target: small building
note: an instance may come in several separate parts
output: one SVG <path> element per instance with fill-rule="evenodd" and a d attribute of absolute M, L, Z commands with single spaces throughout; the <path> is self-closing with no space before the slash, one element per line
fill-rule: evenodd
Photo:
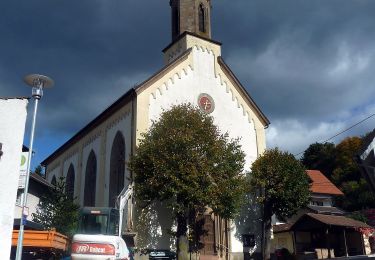
<path fill-rule="evenodd" d="M 274 236 L 271 247 L 273 251 L 282 248 L 286 248 L 291 253 L 296 255 L 299 259 L 303 259 L 312 257 L 322 259 L 343 256 L 368 254 L 371 252 L 369 244 L 369 236 L 373 229 L 365 223 L 348 218 L 344 216 L 345 212 L 340 209 L 333 206 L 333 200 L 334 196 L 340 196 L 344 194 L 318 170 L 308 170 L 307 172 L 312 182 L 310 190 L 312 191 L 310 205 L 299 211 L 297 215 L 288 220 L 287 223 L 273 226 Z"/>
<path fill-rule="evenodd" d="M 26 206 L 28 213 L 24 227 L 23 252 L 22 259 L 50 259 L 51 256 L 62 256 L 68 249 L 69 239 L 55 230 L 44 230 L 43 225 L 33 222 L 33 218 L 32 214 L 37 212 L 37 208 L 41 198 L 48 195 L 50 188 L 54 187 L 45 178 L 35 173 L 30 173 L 29 186 Z M 18 188 L 16 204 L 14 212 L 15 219 L 14 217 L 12 240 L 11 259 L 15 258 L 19 231 L 22 215 L 22 200 L 23 188 L 19 189 Z M 19 187 L 23 187 L 22 178 L 20 178 Z M 28 150 L 24 146 L 23 151 Z"/>
<path fill-rule="evenodd" d="M 364 176 L 368 182 L 373 191 L 375 191 L 375 128 L 371 133 L 366 136 L 363 141 L 363 146 L 357 158 L 357 161 Z"/>
<path fill-rule="evenodd" d="M 26 206 L 28 210 L 27 222 L 26 227 L 30 226 L 33 229 L 38 229 L 43 228 L 32 222 L 32 213 L 36 213 L 39 202 L 42 196 L 47 194 L 49 188 L 54 187 L 50 183 L 46 181 L 46 179 L 39 175 L 32 172 L 29 179 L 29 187 L 27 197 L 27 202 Z M 19 227 L 20 220 L 22 216 L 22 204 L 21 202 L 22 198 L 22 194 L 23 194 L 21 189 L 19 189 L 17 195 L 16 205 L 14 215 L 15 216 L 14 221 L 14 229 L 18 229 Z"/>

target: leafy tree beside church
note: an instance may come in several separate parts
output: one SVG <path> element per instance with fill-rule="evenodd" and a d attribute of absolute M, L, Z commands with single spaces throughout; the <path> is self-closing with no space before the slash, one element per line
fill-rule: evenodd
<path fill-rule="evenodd" d="M 310 180 L 303 166 L 291 153 L 283 152 L 276 148 L 267 151 L 254 162 L 251 169 L 250 182 L 250 186 L 259 203 L 263 205 L 263 215 L 265 238 L 265 246 L 264 259 L 270 259 L 271 222 L 272 215 L 276 215 L 280 219 L 284 219 L 296 214 L 298 210 L 306 206 L 310 200 Z"/>
<path fill-rule="evenodd" d="M 176 246 L 180 257 L 188 252 L 183 252 L 182 245 L 187 242 L 187 236 L 194 239 L 193 243 L 198 244 L 199 235 L 190 233 L 199 232 L 196 224 L 199 218 L 209 207 L 215 214 L 227 219 L 233 218 L 240 208 L 245 192 L 245 178 L 243 172 L 245 157 L 237 140 L 229 140 L 227 134 L 222 134 L 213 122 L 213 118 L 189 104 L 175 105 L 169 110 L 162 113 L 159 120 L 154 122 L 148 131 L 144 134 L 136 153 L 130 160 L 129 169 L 135 174 L 136 198 L 144 203 L 152 203 L 158 201 L 166 203 L 173 213 L 173 217 L 177 224 L 176 238 L 177 238 Z"/>
<path fill-rule="evenodd" d="M 70 237 L 74 234 L 77 226 L 79 213 L 79 205 L 75 203 L 73 199 L 69 195 L 66 191 L 66 187 L 65 178 L 61 177 L 57 182 L 54 187 L 49 188 L 49 192 L 42 196 L 38 205 L 37 212 L 32 214 L 33 221 L 40 224 L 47 230 L 55 229 L 59 232 Z"/>

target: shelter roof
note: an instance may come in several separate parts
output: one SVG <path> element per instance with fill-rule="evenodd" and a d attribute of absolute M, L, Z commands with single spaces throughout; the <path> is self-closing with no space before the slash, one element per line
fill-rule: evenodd
<path fill-rule="evenodd" d="M 323 173 L 318 170 L 308 170 L 306 171 L 312 182 L 312 184 L 310 188 L 311 192 L 316 193 L 322 194 L 339 195 L 345 195 L 326 177 L 325 177 Z"/>
<path fill-rule="evenodd" d="M 34 180 L 39 183 L 48 187 L 53 187 L 46 179 L 39 175 L 34 173 L 32 173 L 31 175 L 30 173 L 30 178 Z"/>
<path fill-rule="evenodd" d="M 343 227 L 356 228 L 372 228 L 372 227 L 363 222 L 342 216 L 328 215 L 322 214 L 308 213 L 304 215 L 294 224 L 293 223 L 292 229 L 299 225 L 307 226 L 302 223 L 305 221 L 311 219 L 326 225 L 333 226 Z"/>

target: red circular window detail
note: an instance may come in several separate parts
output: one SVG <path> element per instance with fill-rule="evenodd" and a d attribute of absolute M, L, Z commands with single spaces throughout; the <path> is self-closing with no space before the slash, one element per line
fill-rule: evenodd
<path fill-rule="evenodd" d="M 215 107 L 215 104 L 211 96 L 207 94 L 201 94 L 198 99 L 198 104 L 200 109 L 205 112 L 208 113 L 214 112 L 213 111 Z"/>

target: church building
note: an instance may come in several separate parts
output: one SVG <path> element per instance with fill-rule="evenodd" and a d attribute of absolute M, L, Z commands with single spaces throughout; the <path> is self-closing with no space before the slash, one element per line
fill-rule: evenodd
<path fill-rule="evenodd" d="M 265 149 L 265 129 L 269 125 L 269 121 L 225 62 L 221 56 L 221 43 L 211 39 L 211 0 L 170 0 L 172 31 L 172 42 L 163 50 L 165 66 L 142 83 L 128 91 L 41 163 L 46 167 L 47 180 L 52 184 L 61 176 L 66 177 L 67 189 L 71 196 L 77 197 L 78 203 L 82 206 L 114 207 L 116 198 L 123 188 L 132 182 L 132 173 L 127 169 L 126 165 L 131 155 L 135 153 L 142 133 L 148 130 L 153 120 L 158 119 L 162 111 L 178 104 L 191 103 L 212 116 L 215 123 L 223 133 L 228 132 L 230 138 L 240 138 L 240 143 L 246 155 L 245 171 L 249 171 L 252 163 Z M 201 259 L 244 259 L 244 251 L 260 255 L 262 244 L 261 212 L 250 198 L 248 204 L 238 219 L 227 222 L 215 216 L 205 216 L 208 229 L 207 236 L 211 236 L 204 240 L 204 247 L 201 252 Z M 133 234 L 135 247 L 148 249 L 173 250 L 173 240 L 170 234 L 171 223 L 163 212 L 162 205 L 148 212 L 149 221 L 140 223 L 138 214 L 142 214 L 133 201 L 128 211 L 128 220 L 125 234 Z M 243 243 L 250 239 L 253 243 Z"/>

